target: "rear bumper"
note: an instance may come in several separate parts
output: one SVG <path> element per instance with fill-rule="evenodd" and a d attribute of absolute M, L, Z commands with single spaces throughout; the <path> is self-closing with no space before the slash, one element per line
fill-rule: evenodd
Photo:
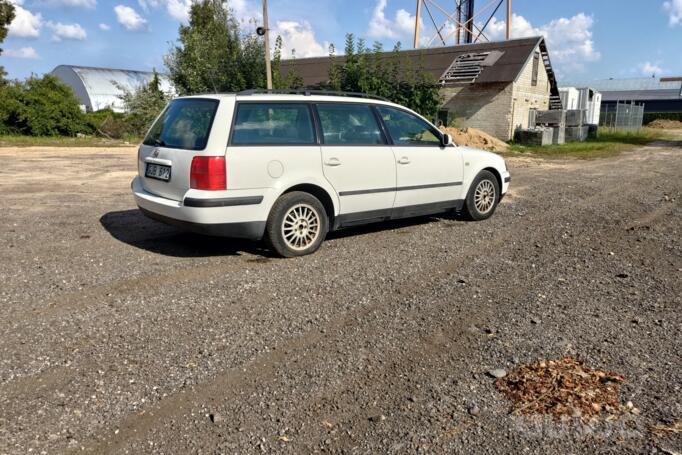
<path fill-rule="evenodd" d="M 152 219 L 190 231 L 208 235 L 250 239 L 257 240 L 262 239 L 265 229 L 265 209 L 262 204 L 263 196 L 255 196 L 251 198 L 240 197 L 216 199 L 192 199 L 187 203 L 189 198 L 182 202 L 160 197 L 146 191 L 142 186 L 141 180 L 137 176 L 130 185 L 136 202 L 142 213 Z"/>

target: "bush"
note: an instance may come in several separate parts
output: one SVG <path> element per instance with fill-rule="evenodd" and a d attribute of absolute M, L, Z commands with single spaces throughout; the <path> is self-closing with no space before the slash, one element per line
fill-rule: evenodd
<path fill-rule="evenodd" d="M 114 112 L 110 109 L 102 109 L 104 110 L 86 113 L 87 123 L 95 134 L 112 139 L 119 139 L 134 136 L 139 137 L 126 119 L 126 114 Z"/>
<path fill-rule="evenodd" d="M 91 134 L 92 130 L 80 108 L 79 102 L 70 88 L 51 75 L 46 75 L 42 78 L 32 77 L 23 82 L 15 81 L 9 83 L 0 89 L 0 134 L 20 134 L 36 136 L 75 136 L 79 133 Z"/>
<path fill-rule="evenodd" d="M 122 87 L 118 87 L 124 92 L 119 97 L 123 102 L 126 112 L 123 118 L 129 129 L 129 133 L 140 137 L 144 135 L 151 126 L 154 121 L 169 102 L 171 97 L 160 89 L 160 81 L 157 73 L 155 71 L 153 77 L 149 83 L 138 88 L 133 93 Z"/>
<path fill-rule="evenodd" d="M 5 135 L 20 134 L 19 122 L 20 114 L 23 110 L 23 106 L 21 102 L 22 92 L 22 87 L 20 82 L 9 82 L 0 88 L 0 134 Z"/>

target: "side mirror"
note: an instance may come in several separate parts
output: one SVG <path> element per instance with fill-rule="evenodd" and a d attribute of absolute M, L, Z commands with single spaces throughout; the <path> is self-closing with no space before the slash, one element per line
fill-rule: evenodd
<path fill-rule="evenodd" d="M 444 147 L 451 146 L 453 143 L 452 137 L 449 134 L 445 133 L 441 136 L 441 145 Z"/>

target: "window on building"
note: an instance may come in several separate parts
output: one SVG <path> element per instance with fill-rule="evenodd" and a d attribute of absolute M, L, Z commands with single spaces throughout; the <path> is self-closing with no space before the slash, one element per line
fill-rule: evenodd
<path fill-rule="evenodd" d="M 388 130 L 395 145 L 440 145 L 440 134 L 431 125 L 414 115 L 404 111 L 387 107 L 378 107 L 379 112 Z"/>
<path fill-rule="evenodd" d="M 268 144 L 293 144 L 303 145 L 315 143 L 314 129 L 309 105 L 300 103 L 239 103 L 237 110 L 232 139 L 232 144 L 239 145 Z"/>
<path fill-rule="evenodd" d="M 531 85 L 535 87 L 538 83 L 539 65 L 540 57 L 539 53 L 535 52 L 533 58 L 532 77 L 531 81 Z"/>
<path fill-rule="evenodd" d="M 343 103 L 338 104 L 324 103 L 317 106 L 323 137 L 324 144 L 335 145 L 345 144 L 360 145 L 372 145 L 383 144 L 384 140 L 374 115 L 368 105 Z"/>
<path fill-rule="evenodd" d="M 488 52 L 484 52 L 480 53 L 476 53 L 459 55 L 441 77 L 440 80 L 447 83 L 473 83 L 480 74 L 482 70 L 482 65 L 490 53 Z"/>

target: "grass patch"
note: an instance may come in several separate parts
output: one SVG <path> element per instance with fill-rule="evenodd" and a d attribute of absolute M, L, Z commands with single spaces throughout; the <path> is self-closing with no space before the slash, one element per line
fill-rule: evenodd
<path fill-rule="evenodd" d="M 137 145 L 142 141 L 138 138 L 110 139 L 92 136 L 78 137 L 70 137 L 52 136 L 40 137 L 17 135 L 4 135 L 0 137 L 0 147 L 26 147 L 43 146 L 48 147 L 52 146 L 57 147 L 112 147 Z"/>
<path fill-rule="evenodd" d="M 511 152 L 549 156 L 585 158 L 598 158 L 612 156 L 637 147 L 646 145 L 657 140 L 672 140 L 671 136 L 664 131 L 645 128 L 637 132 L 621 131 L 611 131 L 601 130 L 598 137 L 594 139 L 589 139 L 585 142 L 574 142 L 558 145 L 536 146 L 529 146 L 512 143 L 509 150 Z"/>

